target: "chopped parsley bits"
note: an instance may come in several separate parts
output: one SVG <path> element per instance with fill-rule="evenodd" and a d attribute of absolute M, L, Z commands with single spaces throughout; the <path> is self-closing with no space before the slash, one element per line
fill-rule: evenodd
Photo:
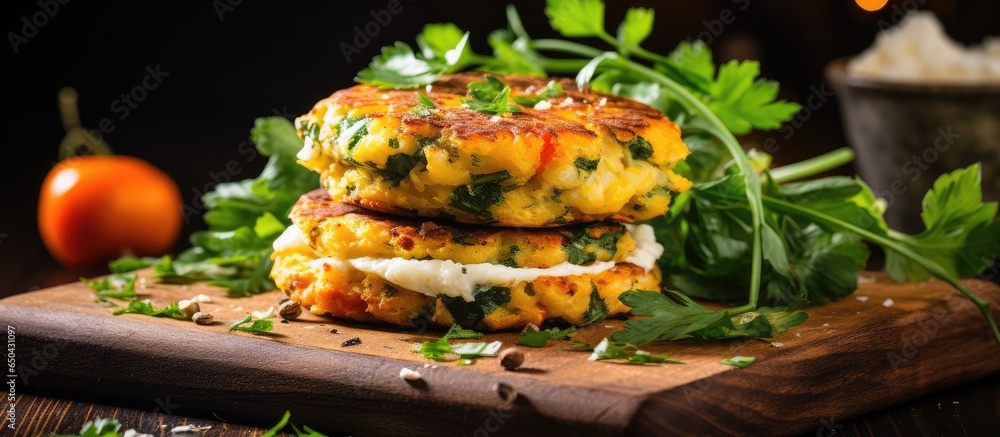
<path fill-rule="evenodd" d="M 741 368 L 745 368 L 755 361 L 755 357 L 735 356 L 734 357 L 721 360 L 721 363 L 736 366 Z"/>

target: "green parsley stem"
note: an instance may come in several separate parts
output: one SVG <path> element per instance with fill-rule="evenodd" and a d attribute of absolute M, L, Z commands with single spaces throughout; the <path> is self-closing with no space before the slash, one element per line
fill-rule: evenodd
<path fill-rule="evenodd" d="M 653 52 L 648 51 L 640 46 L 636 46 L 631 48 L 630 47 L 630 52 L 643 59 L 653 62 L 665 62 L 670 60 L 670 58 Z"/>
<path fill-rule="evenodd" d="M 662 85 L 687 107 L 707 121 L 710 133 L 721 141 L 733 158 L 745 179 L 746 193 L 751 214 L 752 226 L 752 241 L 751 277 L 747 304 L 730 309 L 730 316 L 736 315 L 756 309 L 761 285 L 762 253 L 762 232 L 763 210 L 760 180 L 741 145 L 721 120 L 703 102 L 684 87 L 658 72 L 641 64 L 619 58 L 608 60 L 622 67 Z"/>
<path fill-rule="evenodd" d="M 891 239 L 871 232 L 865 229 L 847 222 L 812 209 L 767 196 L 763 196 L 763 201 L 770 209 L 792 215 L 798 215 L 829 226 L 841 227 L 885 248 L 893 250 L 908 258 L 912 261 L 926 269 L 940 279 L 950 284 L 974 303 L 985 317 L 989 326 L 998 345 L 1000 345 L 1000 332 L 992 314 L 988 302 L 974 294 L 955 279 L 939 265 L 910 250 L 907 246 Z"/>
<path fill-rule="evenodd" d="M 546 50 L 587 57 L 591 58 L 599 56 L 604 53 L 604 51 L 578 43 L 570 41 L 554 39 L 538 39 L 530 41 L 530 46 L 537 50 Z"/>
<path fill-rule="evenodd" d="M 541 60 L 541 66 L 545 71 L 555 73 L 576 73 L 587 64 L 590 60 L 582 59 L 557 59 L 545 58 Z"/>
<path fill-rule="evenodd" d="M 530 39 L 524 27 L 516 8 L 513 4 L 508 4 L 506 8 L 506 15 L 509 27 L 514 34 L 518 37 L 529 41 Z"/>
<path fill-rule="evenodd" d="M 685 88 L 662 74 L 644 65 L 621 58 L 609 59 L 605 62 L 615 62 L 621 67 L 645 77 L 663 86 L 690 110 L 702 117 L 708 122 L 710 133 L 721 141 L 732 156 L 745 179 L 746 193 L 750 208 L 752 223 L 752 238 L 751 277 L 747 304 L 730 309 L 730 315 L 735 315 L 756 309 L 761 285 L 762 253 L 762 240 L 761 231 L 763 215 L 762 195 L 759 178 L 741 145 L 721 120 L 698 98 Z M 603 55 L 603 51 L 570 41 L 551 39 L 532 40 L 531 46 L 537 50 L 545 50 L 595 58 Z"/>
<path fill-rule="evenodd" d="M 851 148 L 843 147 L 816 157 L 791 164 L 775 168 L 770 171 L 771 176 L 776 183 L 783 183 L 795 181 L 822 173 L 853 161 L 855 154 Z"/>

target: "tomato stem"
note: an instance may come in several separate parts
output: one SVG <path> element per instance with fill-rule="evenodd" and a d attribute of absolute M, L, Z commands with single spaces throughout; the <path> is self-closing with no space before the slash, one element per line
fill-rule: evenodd
<path fill-rule="evenodd" d="M 66 133 L 59 146 L 59 159 L 64 160 L 71 157 L 83 155 L 109 155 L 113 153 L 109 145 L 101 138 L 96 136 L 93 132 L 86 129 L 81 125 L 78 106 L 78 95 L 75 89 L 71 87 L 65 87 L 59 90 L 57 101 L 62 123 Z"/>

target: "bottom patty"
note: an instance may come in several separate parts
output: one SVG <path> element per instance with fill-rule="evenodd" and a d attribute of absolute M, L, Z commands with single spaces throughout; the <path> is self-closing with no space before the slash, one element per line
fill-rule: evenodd
<path fill-rule="evenodd" d="M 350 269 L 340 269 L 319 259 L 316 254 L 304 249 L 278 250 L 274 256 L 275 264 L 271 274 L 279 288 L 285 291 L 289 297 L 313 313 L 362 321 L 381 321 L 402 326 L 415 326 L 421 319 L 433 325 L 448 326 L 456 323 L 478 329 L 494 330 L 523 327 L 528 324 L 541 324 L 544 320 L 559 319 L 575 325 L 583 325 L 601 320 L 606 316 L 625 313 L 630 309 L 617 299 L 620 294 L 629 290 L 659 290 L 661 275 L 657 267 L 647 271 L 631 263 L 621 262 L 603 273 L 555 277 L 542 276 L 532 281 L 515 283 L 508 286 L 489 286 L 481 288 L 476 292 L 474 301 L 468 302 L 461 297 L 431 296 L 396 286 L 376 275 Z"/>

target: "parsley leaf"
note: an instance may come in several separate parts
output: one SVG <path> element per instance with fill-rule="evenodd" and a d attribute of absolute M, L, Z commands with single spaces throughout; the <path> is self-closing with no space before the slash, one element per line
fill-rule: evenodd
<path fill-rule="evenodd" d="M 422 92 L 418 92 L 418 106 L 415 107 L 410 111 L 416 114 L 422 116 L 429 116 L 433 115 L 432 110 L 436 109 L 436 105 L 434 103 L 427 95 Z"/>
<path fill-rule="evenodd" d="M 105 302 L 107 298 L 128 299 L 135 298 L 137 295 L 135 291 L 135 284 L 138 278 L 136 274 L 127 275 L 119 273 L 110 277 L 106 277 L 99 281 L 85 278 L 80 278 L 80 280 L 93 289 L 99 300 Z"/>
<path fill-rule="evenodd" d="M 624 230 L 620 229 L 616 231 L 606 231 L 596 238 L 591 235 L 595 226 L 586 226 L 569 233 L 563 244 L 563 249 L 568 255 L 568 262 L 577 265 L 583 265 L 595 262 L 600 251 L 609 253 L 613 255 L 617 252 L 617 243 Z"/>
<path fill-rule="evenodd" d="M 654 19 L 654 10 L 645 8 L 629 8 L 626 13 L 625 18 L 618 28 L 617 37 L 619 44 L 624 47 L 630 47 L 637 46 L 649 37 L 652 31 Z"/>
<path fill-rule="evenodd" d="M 519 96 L 514 96 L 513 99 L 516 103 L 526 106 L 534 106 L 542 101 L 548 100 L 557 96 L 563 92 L 561 85 L 554 81 L 550 81 L 535 97 Z"/>
<path fill-rule="evenodd" d="M 605 337 L 594 349 L 589 359 L 590 361 L 605 360 L 611 360 L 625 364 L 661 364 L 665 363 L 684 364 L 683 362 L 671 359 L 666 355 L 662 354 L 658 355 L 654 355 L 646 351 L 640 350 L 633 345 L 625 343 L 611 342 Z"/>
<path fill-rule="evenodd" d="M 800 105 L 782 100 L 776 100 L 779 85 L 775 82 L 758 78 L 760 70 L 758 61 L 742 61 L 732 60 L 720 66 L 716 80 L 708 87 L 708 105 L 733 133 L 738 135 L 747 134 L 753 129 L 770 130 L 777 128 L 801 109 Z"/>
<path fill-rule="evenodd" d="M 649 291 L 627 291 L 618 298 L 631 308 L 634 315 L 652 317 L 628 320 L 623 324 L 626 330 L 614 333 L 611 338 L 613 341 L 634 344 L 644 344 L 659 340 L 675 340 L 687 338 L 712 339 L 741 338 L 769 338 L 778 333 L 786 332 L 789 328 L 802 323 L 809 317 L 804 311 L 790 309 L 761 307 L 754 311 L 732 316 L 726 310 L 714 311 L 701 306 L 682 293 L 668 289 L 665 294 Z"/>
<path fill-rule="evenodd" d="M 976 164 L 939 177 L 923 199 L 921 217 L 926 229 L 915 236 L 895 232 L 894 236 L 917 253 L 941 266 L 950 274 L 957 277 L 972 277 L 992 266 L 994 260 L 1000 259 L 1000 222 L 997 218 L 998 205 L 994 202 L 983 203 L 981 181 L 982 175 L 980 165 Z M 886 269 L 893 278 L 900 281 L 907 279 L 914 281 L 926 280 L 932 276 L 926 269 L 890 249 L 886 251 Z"/>
<path fill-rule="evenodd" d="M 452 354 L 452 349 L 447 337 L 442 337 L 441 339 L 430 341 L 426 341 L 414 346 L 414 351 L 424 356 L 425 358 L 437 361 L 448 361 L 447 354 Z"/>
<path fill-rule="evenodd" d="M 590 295 L 590 299 L 587 311 L 584 313 L 583 324 L 590 324 L 603 319 L 608 313 L 608 308 L 606 303 L 599 293 L 596 284 L 592 284 L 592 290 Z"/>
<path fill-rule="evenodd" d="M 112 312 L 113 315 L 130 314 L 138 314 L 156 317 L 168 317 L 183 320 L 187 318 L 180 309 L 177 302 L 173 302 L 160 309 L 155 309 L 152 305 L 150 299 L 142 300 L 134 299 L 125 307 L 117 309 Z"/>
<path fill-rule="evenodd" d="M 491 343 L 479 342 L 471 342 L 459 344 L 453 347 L 449 342 L 447 336 L 437 340 L 426 341 L 418 344 L 414 344 L 413 351 L 422 355 L 426 358 L 437 361 L 452 361 L 458 358 L 470 359 L 487 356 L 494 356 L 503 344 L 497 341 Z"/>
<path fill-rule="evenodd" d="M 503 189 L 501 183 L 511 178 L 510 173 L 506 170 L 494 173 L 478 175 L 472 175 L 473 180 L 470 185 L 458 187 L 452 192 L 450 206 L 490 221 L 494 220 L 489 208 L 504 201 Z"/>
<path fill-rule="evenodd" d="M 114 273 L 125 273 L 152 266 L 157 264 L 162 260 L 159 258 L 153 258 L 149 257 L 139 258 L 128 256 L 109 262 L 109 270 Z"/>
<path fill-rule="evenodd" d="M 472 53 L 470 48 L 467 44 L 468 33 L 464 32 L 453 23 L 431 23 L 425 25 L 422 31 L 416 38 L 417 44 L 425 58 L 445 60 L 449 72 L 461 70 L 468 63 Z"/>
<path fill-rule="evenodd" d="M 589 172 L 596 170 L 600 161 L 600 158 L 593 160 L 589 160 L 582 157 L 577 157 L 574 162 L 574 166 L 578 168 L 579 170 Z"/>
<path fill-rule="evenodd" d="M 119 437 L 122 435 L 119 431 L 123 425 L 119 421 L 113 418 L 96 418 L 85 423 L 82 428 L 79 434 L 58 436 L 59 437 Z"/>
<path fill-rule="evenodd" d="M 547 0 L 545 9 L 545 13 L 549 17 L 551 26 L 565 37 L 583 37 L 600 36 L 605 34 L 604 25 L 605 7 L 603 1 L 599 0 Z"/>
<path fill-rule="evenodd" d="M 755 361 L 755 357 L 737 356 L 721 360 L 721 363 L 736 366 L 742 368 L 747 367 Z"/>
<path fill-rule="evenodd" d="M 636 136 L 627 142 L 619 142 L 628 149 L 634 159 L 647 159 L 652 156 L 653 152 L 652 145 L 647 140 L 640 136 Z"/>
<path fill-rule="evenodd" d="M 444 61 L 436 58 L 426 58 L 415 55 L 412 49 L 408 44 L 396 41 L 395 45 L 383 47 L 381 54 L 373 59 L 368 67 L 359 72 L 355 80 L 361 83 L 374 85 L 384 89 L 402 89 L 419 87 L 434 82 L 438 77 L 447 72 L 449 66 Z"/>
<path fill-rule="evenodd" d="M 506 29 L 500 29 L 490 33 L 487 40 L 493 51 L 494 59 L 486 62 L 485 69 L 492 72 L 502 74 L 513 74 L 517 73 L 538 76 L 545 76 L 545 70 L 541 67 L 542 63 L 539 55 L 528 46 L 528 42 L 523 39 L 514 39 L 514 35 Z"/>
<path fill-rule="evenodd" d="M 528 326 L 520 335 L 518 339 L 518 344 L 534 347 L 544 347 L 548 340 L 552 340 L 569 337 L 577 332 L 574 326 L 564 329 L 560 329 L 556 327 L 540 330 L 536 327 L 532 326 Z"/>
<path fill-rule="evenodd" d="M 261 319 L 253 320 L 253 316 L 251 313 L 247 313 L 245 318 L 230 325 L 229 331 L 233 331 L 236 330 L 256 334 L 261 334 L 269 332 L 273 329 L 273 313 L 270 317 Z"/>
<path fill-rule="evenodd" d="M 455 297 L 445 296 L 441 298 L 442 302 L 457 324 L 468 322 L 478 323 L 486 316 L 510 302 L 511 296 L 510 289 L 505 287 L 495 286 L 492 286 L 478 290 L 474 296 L 475 300 L 470 302 L 466 301 L 461 297 Z"/>
<path fill-rule="evenodd" d="M 463 329 L 460 325 L 454 324 L 444 336 L 445 339 L 480 339 L 484 337 L 484 334 L 470 329 Z"/>
<path fill-rule="evenodd" d="M 471 97 L 462 97 L 461 101 L 475 111 L 496 114 L 507 114 L 517 112 L 523 112 L 521 108 L 516 104 L 510 102 L 511 98 L 510 94 L 511 90 L 509 86 L 503 83 L 494 76 L 488 76 L 486 81 L 471 82 L 467 86 Z"/>

